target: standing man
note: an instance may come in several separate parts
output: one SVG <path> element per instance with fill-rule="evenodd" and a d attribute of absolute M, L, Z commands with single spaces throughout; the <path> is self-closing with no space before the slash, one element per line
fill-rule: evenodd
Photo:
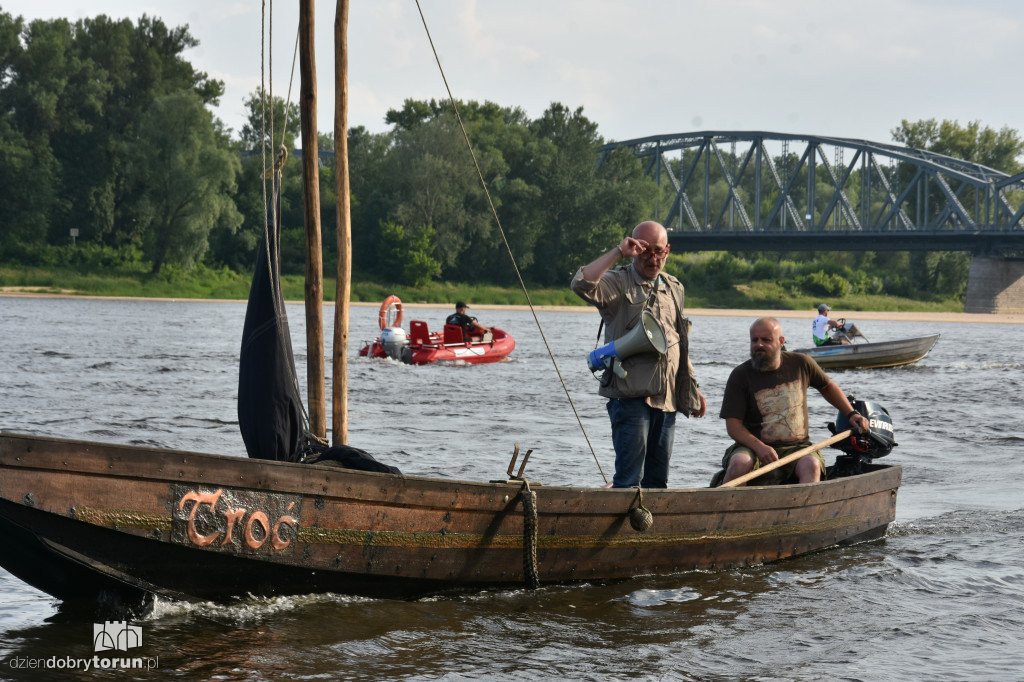
<path fill-rule="evenodd" d="M 815 346 L 830 345 L 839 345 L 829 337 L 829 330 L 839 328 L 841 325 L 835 320 L 829 319 L 828 312 L 832 309 L 826 304 L 822 303 L 817 308 L 819 315 L 812 321 L 812 335 Z"/>
<path fill-rule="evenodd" d="M 725 419 L 727 431 L 734 442 L 727 450 L 723 459 L 725 483 L 809 445 L 807 389 L 813 386 L 834 407 L 847 417 L 853 429 L 868 430 L 868 420 L 853 409 L 842 389 L 825 374 L 813 359 L 803 354 L 781 351 L 785 341 L 778 319 L 763 316 L 750 326 L 750 359 L 735 368 L 727 381 L 720 417 Z M 785 482 L 795 476 L 802 483 L 819 481 L 825 469 L 824 457 L 817 451 L 772 471 L 757 479 L 756 485 Z"/>
<path fill-rule="evenodd" d="M 613 487 L 667 488 L 668 470 L 673 446 L 676 415 L 703 417 L 706 412 L 706 400 L 698 387 L 688 355 L 689 320 L 683 317 L 684 288 L 677 278 L 662 272 L 670 250 L 666 229 L 658 222 L 646 221 L 641 223 L 618 245 L 577 271 L 571 283 L 571 290 L 598 309 L 605 326 L 605 342 L 621 338 L 640 321 L 644 308 L 649 309 L 664 331 L 668 347 L 666 354 L 644 353 L 627 358 L 621 363 L 627 374 L 624 379 L 609 370 L 605 372 L 599 394 L 608 398 L 607 409 L 611 422 L 613 444 L 616 454 Z M 614 267 L 622 258 L 633 258 L 629 265 Z"/>

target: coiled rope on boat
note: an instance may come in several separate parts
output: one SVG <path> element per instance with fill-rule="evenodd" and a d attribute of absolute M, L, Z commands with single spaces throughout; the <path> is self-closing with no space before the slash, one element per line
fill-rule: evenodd
<path fill-rule="evenodd" d="M 540 586 L 537 566 L 537 514 L 536 493 L 530 489 L 528 481 L 524 481 L 520 494 L 522 498 L 524 519 L 523 526 L 523 568 L 525 583 L 529 589 L 536 589 Z"/>

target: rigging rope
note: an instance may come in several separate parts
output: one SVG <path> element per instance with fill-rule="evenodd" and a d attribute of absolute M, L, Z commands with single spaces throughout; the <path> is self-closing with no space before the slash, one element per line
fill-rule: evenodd
<path fill-rule="evenodd" d="M 433 41 L 419 0 L 415 0 L 429 42 L 452 105 L 487 201 L 511 261 L 515 272 L 543 341 L 563 389 L 600 472 L 606 483 L 608 479 L 602 468 L 561 372 L 537 314 L 499 218 L 458 108 Z"/>
<path fill-rule="evenodd" d="M 293 59 L 291 71 L 291 76 L 289 81 L 288 92 L 285 102 L 284 111 L 284 120 L 281 131 L 282 138 L 281 143 L 282 148 L 284 145 L 288 122 L 292 88 L 300 41 L 301 29 L 296 31 L 296 40 L 293 55 Z"/>
<path fill-rule="evenodd" d="M 273 148 L 274 134 L 273 77 L 272 63 L 273 0 L 270 3 L 269 33 L 262 27 L 266 25 L 266 0 L 264 0 L 261 30 L 261 142 L 263 168 L 264 232 L 265 252 L 275 311 L 279 319 L 286 320 L 285 304 L 279 278 L 273 276 L 275 272 L 280 272 L 279 249 L 270 250 L 270 239 L 277 240 L 280 233 L 281 206 L 280 197 L 283 169 L 288 155 L 285 140 L 292 87 L 294 80 L 300 34 L 297 30 L 287 97 L 284 103 L 284 122 L 282 128 L 282 139 L 272 173 L 267 168 L 267 152 Z M 308 413 L 301 394 L 301 389 L 292 363 L 285 363 L 296 402 L 300 411 L 303 442 L 296 453 L 289 453 L 293 458 L 301 458 L 308 444 L 312 442 L 328 445 L 327 441 L 310 430 Z M 292 358 L 290 340 L 285 337 L 286 325 L 277 325 L 278 341 L 285 355 Z M 267 181 L 269 177 L 272 184 L 273 211 L 268 210 Z M 267 99 L 270 103 L 270 129 L 268 138 L 267 121 Z M 271 45 L 268 57 L 263 50 L 268 41 Z M 266 70 L 270 71 L 269 88 Z"/>
<path fill-rule="evenodd" d="M 262 176 L 263 180 L 261 185 L 264 210 L 264 230 L 266 235 L 268 231 L 267 220 L 267 188 L 266 184 L 267 172 L 267 158 L 265 144 L 266 130 L 265 92 L 266 78 L 265 71 L 266 57 L 265 53 L 266 39 L 266 4 L 264 0 L 261 9 L 261 47 L 260 52 L 261 74 L 260 104 L 261 110 L 261 142 Z"/>

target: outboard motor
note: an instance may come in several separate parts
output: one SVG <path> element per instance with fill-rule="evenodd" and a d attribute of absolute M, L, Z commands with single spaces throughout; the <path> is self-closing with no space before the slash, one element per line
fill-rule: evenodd
<path fill-rule="evenodd" d="M 850 402 L 857 411 L 869 420 L 869 429 L 868 433 L 854 433 L 846 439 L 830 446 L 841 450 L 844 454 L 837 456 L 836 463 L 829 469 L 827 477 L 832 478 L 861 474 L 865 472 L 865 466 L 871 464 L 872 460 L 887 455 L 897 444 L 894 439 L 893 422 L 887 410 L 876 402 L 857 400 L 848 395 Z M 829 429 L 833 434 L 852 428 L 846 415 L 838 414 L 835 422 L 827 424 Z"/>
<path fill-rule="evenodd" d="M 864 340 L 865 342 L 869 342 L 869 339 L 861 333 L 854 323 L 845 321 L 842 317 L 838 322 L 842 325 L 831 333 L 830 338 L 833 344 L 848 343 L 854 343 L 854 340 L 859 338 Z"/>
<path fill-rule="evenodd" d="M 407 336 L 403 328 L 399 327 L 387 327 L 381 331 L 380 340 L 385 352 L 389 358 L 402 361 L 407 362 L 409 343 Z"/>
<path fill-rule="evenodd" d="M 846 337 L 851 340 L 858 338 L 862 338 L 866 341 L 870 341 L 860 331 L 853 322 L 847 322 L 843 327 L 843 331 Z"/>

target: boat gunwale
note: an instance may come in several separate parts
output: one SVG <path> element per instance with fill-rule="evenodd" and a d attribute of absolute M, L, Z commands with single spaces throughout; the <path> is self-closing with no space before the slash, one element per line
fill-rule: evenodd
<path fill-rule="evenodd" d="M 494 504 L 466 506 L 473 497 L 500 496 L 502 505 L 517 504 L 525 482 L 517 479 L 478 481 L 355 470 L 324 464 L 304 464 L 145 446 L 99 443 L 70 439 L 45 437 L 0 431 L 0 471 L 6 468 L 32 469 L 86 476 L 129 478 L 149 482 L 291 494 L 376 504 L 401 505 L 431 509 L 449 508 L 423 501 L 416 503 L 396 498 L 427 492 L 442 495 L 462 494 L 459 510 L 494 510 Z M 875 485 L 873 490 L 898 489 L 902 478 L 902 465 L 873 463 L 872 470 L 856 476 L 842 477 L 819 482 L 761 486 L 751 485 L 732 488 L 691 487 L 643 490 L 644 505 L 653 511 L 673 513 L 667 509 L 671 504 L 677 514 L 680 496 L 689 498 L 730 497 L 729 512 L 752 512 L 817 503 L 830 503 L 851 497 L 845 490 L 855 482 L 896 473 L 896 483 Z M 598 498 L 627 506 L 637 497 L 637 488 L 614 488 L 568 485 L 545 485 L 539 481 L 528 481 L 539 499 L 570 501 Z M 72 457 L 58 466 L 48 465 L 64 455 L 51 449 L 42 453 L 50 462 L 25 462 L 18 453 L 7 451 L 6 444 L 14 440 L 57 446 L 69 446 L 85 451 L 90 447 L 104 451 L 87 459 Z M 142 456 L 158 455 L 151 470 L 136 470 L 128 474 L 111 474 L 112 458 L 130 466 L 144 461 Z M 195 475 L 186 477 L 174 469 L 183 466 L 195 470 Z M 236 477 L 228 484 L 229 477 L 216 475 L 231 468 Z M 703 513 L 720 513 L 726 510 L 704 509 Z M 237 477 L 239 466 L 250 470 Z M 793 503 L 796 496 L 805 497 L 799 505 Z M 578 512 L 563 510 L 555 513 L 570 515 Z"/>

